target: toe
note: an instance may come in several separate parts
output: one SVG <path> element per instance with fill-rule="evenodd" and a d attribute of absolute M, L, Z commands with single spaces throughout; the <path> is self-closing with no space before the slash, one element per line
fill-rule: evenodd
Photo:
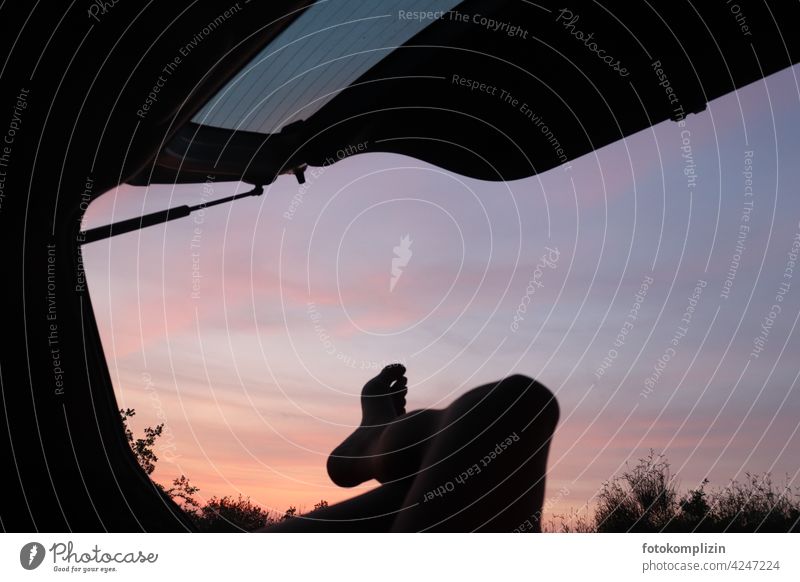
<path fill-rule="evenodd" d="M 407 387 L 407 377 L 402 377 L 391 384 L 389 391 L 390 395 L 399 397 L 403 396 L 404 397 L 408 390 Z"/>
<path fill-rule="evenodd" d="M 396 364 L 391 364 L 384 367 L 380 374 L 382 376 L 394 379 L 398 379 L 404 375 L 407 369 L 402 365 L 398 363 L 394 363 Z"/>
<path fill-rule="evenodd" d="M 407 384 L 407 377 L 402 377 L 391 385 L 389 393 L 391 397 L 396 413 L 400 415 L 405 413 L 406 399 L 406 395 L 408 391 Z"/>

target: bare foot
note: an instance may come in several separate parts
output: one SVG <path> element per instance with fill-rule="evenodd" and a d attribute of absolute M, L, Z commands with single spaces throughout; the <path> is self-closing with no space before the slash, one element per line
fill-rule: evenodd
<path fill-rule="evenodd" d="M 387 424 L 397 417 L 405 413 L 405 409 L 407 389 L 407 379 L 404 375 L 406 370 L 404 366 L 397 364 L 392 364 L 383 368 L 380 374 L 370 380 L 364 385 L 361 395 L 362 418 L 361 426 Z"/>
<path fill-rule="evenodd" d="M 361 395 L 362 419 L 359 427 L 338 446 L 334 450 L 329 457 L 327 463 L 328 473 L 333 482 L 342 487 L 353 487 L 376 476 L 374 447 L 386 427 L 395 419 L 405 413 L 407 386 L 407 379 L 404 375 L 405 367 L 399 364 L 392 364 L 384 368 L 379 374 L 364 385 Z"/>

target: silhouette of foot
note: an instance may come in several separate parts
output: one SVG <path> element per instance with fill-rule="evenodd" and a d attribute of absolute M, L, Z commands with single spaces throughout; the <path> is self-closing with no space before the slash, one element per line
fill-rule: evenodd
<path fill-rule="evenodd" d="M 352 487 L 375 477 L 374 456 L 373 450 L 385 427 L 396 418 L 405 413 L 405 398 L 407 391 L 407 379 L 404 375 L 406 368 L 399 364 L 392 364 L 384 368 L 379 374 L 364 385 L 361 395 L 362 419 L 359 427 L 333 450 L 327 461 L 327 471 L 333 482 L 342 487 Z"/>
<path fill-rule="evenodd" d="M 364 385 L 361 395 L 362 418 L 361 425 L 377 425 L 389 423 L 395 418 L 405 413 L 405 409 L 407 389 L 407 379 L 404 375 L 406 370 L 404 366 L 397 364 L 392 364 L 387 366 L 375 377 L 370 380 Z"/>

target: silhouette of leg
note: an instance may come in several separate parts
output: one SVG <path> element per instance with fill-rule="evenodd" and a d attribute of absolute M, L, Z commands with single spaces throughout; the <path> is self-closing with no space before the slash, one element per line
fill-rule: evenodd
<path fill-rule="evenodd" d="M 405 400 L 407 380 L 404 375 L 405 370 L 403 366 L 396 364 L 385 367 L 380 374 L 366 383 L 362 390 L 361 399 L 362 417 L 360 426 L 338 446 L 334 450 L 329 457 L 327 463 L 328 473 L 333 482 L 342 487 L 352 487 L 371 479 L 378 478 L 380 457 L 386 452 L 380 441 L 385 430 L 405 414 Z"/>
<path fill-rule="evenodd" d="M 378 487 L 352 498 L 318 510 L 273 524 L 261 530 L 265 532 L 345 532 L 349 533 L 366 532 L 386 532 L 390 531 L 398 513 L 402 511 L 404 500 L 408 493 L 410 482 L 398 482 Z"/>
<path fill-rule="evenodd" d="M 398 513 L 392 531 L 512 531 L 528 521 L 534 524 L 534 531 L 539 531 L 545 488 L 545 478 L 549 445 L 559 417 L 559 410 L 554 395 L 542 385 L 525 376 L 516 375 L 476 388 L 461 397 L 445 410 L 436 436 L 427 451 L 403 505 L 406 509 Z"/>
<path fill-rule="evenodd" d="M 423 410 L 395 416 L 390 420 L 387 406 L 363 407 L 363 403 L 405 396 L 404 368 L 400 367 L 382 373 L 366 384 L 362 396 L 362 425 L 331 454 L 328 463 L 329 474 L 336 484 L 352 486 L 373 478 L 385 483 L 380 488 L 326 508 L 265 529 L 271 531 L 511 531 L 529 521 L 538 532 L 544 496 L 547 455 L 559 414 L 557 402 L 549 389 L 525 376 L 516 375 L 471 390 L 444 410 Z"/>

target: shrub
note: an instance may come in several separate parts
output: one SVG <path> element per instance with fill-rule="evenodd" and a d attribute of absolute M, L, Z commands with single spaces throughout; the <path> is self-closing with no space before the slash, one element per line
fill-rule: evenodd
<path fill-rule="evenodd" d="M 269 513 L 251 502 L 250 497 L 244 497 L 240 494 L 236 499 L 230 496 L 218 497 L 213 497 L 199 510 L 194 520 L 199 530 L 206 532 L 230 532 L 253 531 L 266 526 L 275 521 Z"/>
<path fill-rule="evenodd" d="M 657 455 L 651 450 L 648 456 L 640 460 L 634 468 L 626 471 L 621 476 L 604 483 L 598 497 L 598 504 L 595 514 L 595 526 L 598 532 L 650 532 L 663 530 L 675 516 L 678 509 L 677 493 L 674 480 L 669 471 L 669 465 L 662 455 Z"/>
<path fill-rule="evenodd" d="M 579 515 L 574 512 L 568 515 L 556 515 L 545 527 L 545 531 L 576 532 L 735 532 L 800 532 L 800 488 L 792 489 L 788 484 L 781 487 L 775 485 L 770 474 L 758 475 L 747 473 L 744 482 L 732 480 L 727 487 L 708 491 L 709 480 L 704 479 L 697 488 L 689 490 L 679 498 L 675 479 L 670 473 L 669 464 L 663 456 L 650 451 L 649 455 L 639 460 L 637 465 L 606 482 L 601 487 L 593 517 Z"/>

